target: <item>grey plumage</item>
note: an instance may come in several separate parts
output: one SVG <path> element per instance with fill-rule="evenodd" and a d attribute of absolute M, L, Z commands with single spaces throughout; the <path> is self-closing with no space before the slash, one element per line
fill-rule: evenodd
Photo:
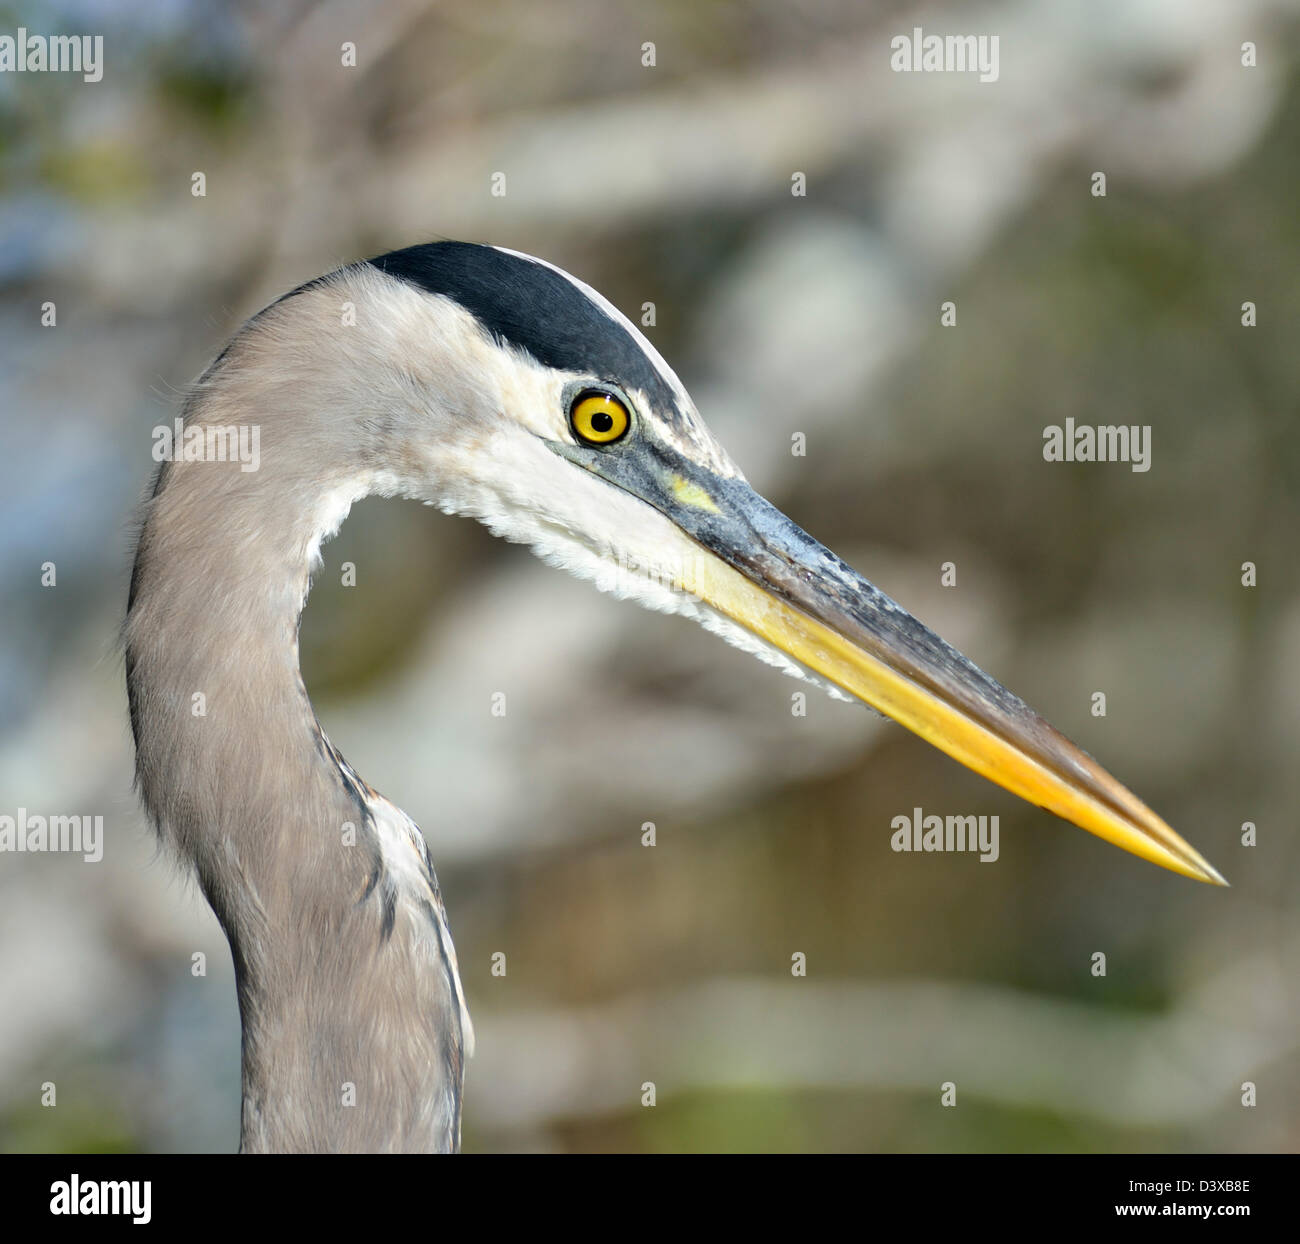
<path fill-rule="evenodd" d="M 167 463 L 148 509 L 135 567 L 126 637 L 128 680 L 140 792 L 163 834 L 193 866 L 233 948 L 244 1037 L 242 1147 L 246 1150 L 367 1150 L 456 1147 L 464 1054 L 458 987 L 437 883 L 429 866 L 422 902 L 403 903 L 374 822 L 389 806 L 351 774 L 321 732 L 298 671 L 297 628 L 318 540 L 342 519 L 341 500 L 383 454 L 383 426 L 368 427 L 369 412 L 356 410 L 355 337 L 338 320 L 347 277 L 275 306 L 252 323 L 194 390 L 184 413 L 188 424 L 260 424 L 262 464 L 256 473 L 206 461 Z M 403 376 L 389 372 L 390 400 L 400 401 Z M 373 358 L 362 374 L 383 376 L 383 359 Z M 357 1105 L 343 1105 L 348 1085 L 354 1085 Z M 204 697 L 204 715 L 194 714 L 195 695 Z"/>
<path fill-rule="evenodd" d="M 321 733 L 299 673 L 296 630 L 320 547 L 364 495 L 408 496 L 471 517 L 601 587 L 653 608 L 680 613 L 787 671 L 865 700 L 1005 787 L 1158 864 L 1204 880 L 1221 880 L 1193 849 L 1084 753 L 756 495 L 706 427 L 680 382 L 641 334 L 594 291 L 541 261 L 495 249 L 443 244 L 348 267 L 299 289 L 252 319 L 197 383 L 184 408 L 186 430 L 257 425 L 259 464 L 180 459 L 164 464 L 145 510 L 124 635 L 138 790 L 162 837 L 191 865 L 232 946 L 243 1030 L 242 1148 L 247 1151 L 455 1150 L 459 1143 L 464 1062 L 473 1040 L 451 936 L 425 841 L 405 814 L 362 782 Z M 594 387 L 626 416 L 626 433 L 607 443 L 578 431 L 572 402 Z"/>
<path fill-rule="evenodd" d="M 672 525 L 638 522 L 637 504 L 579 472 L 548 478 L 562 463 L 547 446 L 566 428 L 560 396 L 574 375 L 541 362 L 455 300 L 381 271 L 380 262 L 352 265 L 300 288 L 251 319 L 193 388 L 183 411 L 186 428 L 258 425 L 260 468 L 205 461 L 165 462 L 144 513 L 125 630 L 127 680 L 141 797 L 163 836 L 191 865 L 232 946 L 243 1029 L 243 1150 L 448 1150 L 458 1147 L 464 1058 L 473 1040 L 441 897 L 422 837 L 403 813 L 359 780 L 323 735 L 298 672 L 297 627 L 321 541 L 332 535 L 356 500 L 373 493 L 411 497 L 474 516 L 578 573 L 593 573 L 620 527 L 648 528 L 643 560 Z M 726 463 L 671 371 L 607 303 L 591 302 L 582 326 L 601 376 L 635 347 L 642 380 L 653 370 L 682 442 L 713 463 Z M 518 268 L 521 276 L 561 280 L 584 305 L 598 296 L 536 261 L 487 248 L 472 248 Z M 661 584 L 631 587 L 664 608 Z M 573 334 L 561 316 L 551 331 Z"/>

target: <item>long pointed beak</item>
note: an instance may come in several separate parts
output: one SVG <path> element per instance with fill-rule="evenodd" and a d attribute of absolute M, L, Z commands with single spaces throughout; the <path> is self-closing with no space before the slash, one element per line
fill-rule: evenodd
<path fill-rule="evenodd" d="M 1199 881 L 1228 884 L 1197 851 L 1095 761 L 1020 700 L 804 532 L 740 480 L 698 475 L 689 481 L 679 476 L 660 508 L 706 551 L 685 570 L 683 588 L 841 689 L 886 714 L 976 772 L 1021 797 L 1130 852 Z"/>

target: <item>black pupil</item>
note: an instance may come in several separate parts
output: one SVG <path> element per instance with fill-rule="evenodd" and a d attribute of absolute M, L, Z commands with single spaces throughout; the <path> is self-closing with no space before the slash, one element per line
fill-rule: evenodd
<path fill-rule="evenodd" d="M 592 429 L 599 433 L 606 433 L 613 429 L 614 423 L 613 419 L 609 412 L 602 410 L 593 414 L 590 421 Z"/>

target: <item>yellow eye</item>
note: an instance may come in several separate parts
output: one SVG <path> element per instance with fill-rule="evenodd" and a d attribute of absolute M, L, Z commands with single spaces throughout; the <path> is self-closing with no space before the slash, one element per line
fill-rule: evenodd
<path fill-rule="evenodd" d="M 589 391 L 578 395 L 571 408 L 570 417 L 572 428 L 579 440 L 592 444 L 605 445 L 616 441 L 626 434 L 630 424 L 630 417 L 626 406 L 616 397 L 609 393 Z"/>

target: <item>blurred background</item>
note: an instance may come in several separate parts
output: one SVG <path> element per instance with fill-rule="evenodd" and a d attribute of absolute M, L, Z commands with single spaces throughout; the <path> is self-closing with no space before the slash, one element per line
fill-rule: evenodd
<path fill-rule="evenodd" d="M 1004 3 L 429 2 L 121 5 L 85 2 L 0 6 L 0 33 L 103 33 L 104 77 L 0 73 L 0 807 L 104 816 L 105 857 L 0 855 L 0 1149 L 233 1150 L 238 1139 L 238 1021 L 228 949 L 201 896 L 158 851 L 134 801 L 118 632 L 155 424 L 171 424 L 184 388 L 245 318 L 286 290 L 341 263 L 437 236 L 489 241 L 540 255 L 596 286 L 646 329 L 757 488 L 1086 747 L 1187 836 L 1234 884 L 1218 891 L 1156 869 L 1013 799 L 881 718 L 786 679 L 691 625 L 603 597 L 466 522 L 402 502 L 364 501 L 329 547 L 303 625 L 303 672 L 325 727 L 352 764 L 423 826 L 438 866 L 479 1041 L 465 1088 L 467 1150 L 1294 1151 L 1300 1138 L 1300 1012 L 1296 754 L 1300 736 L 1300 586 L 1296 578 L 1300 280 L 1300 7 L 1292 0 L 1008 0 Z M 914 809 L 1001 816 L 1001 858 L 893 853 L 890 819 Z M 1000 77 L 890 71 L 890 39 L 913 30 L 999 35 Z M 1043 428 L 1075 422 L 1152 426 L 1152 469 L 1044 462 Z"/>

